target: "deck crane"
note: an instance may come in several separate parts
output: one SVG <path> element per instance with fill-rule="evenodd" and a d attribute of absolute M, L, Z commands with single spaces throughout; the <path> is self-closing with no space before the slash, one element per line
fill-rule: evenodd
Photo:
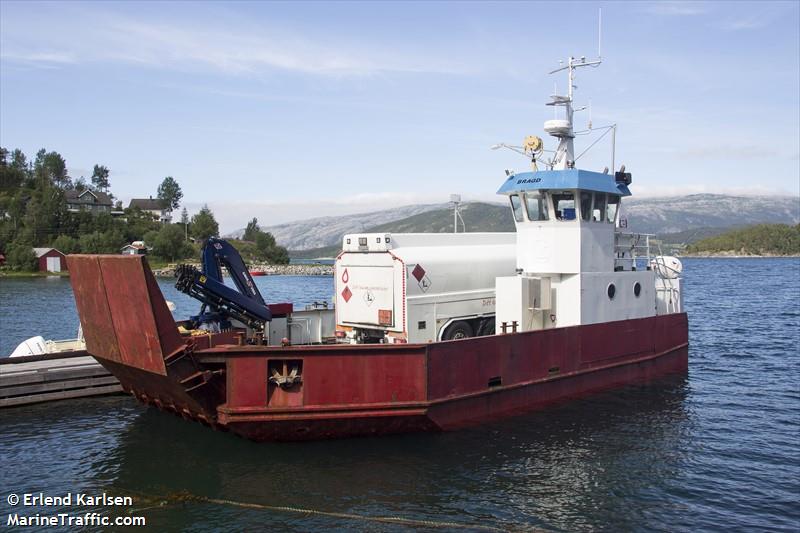
<path fill-rule="evenodd" d="M 229 243 L 223 239 L 209 238 L 204 244 L 201 254 L 202 260 L 202 269 L 198 270 L 194 265 L 183 264 L 178 266 L 175 272 L 177 280 L 175 286 L 180 291 L 202 302 L 200 314 L 190 318 L 196 327 L 205 326 L 212 329 L 216 323 L 222 330 L 231 327 L 230 319 L 235 319 L 255 331 L 262 332 L 266 323 L 272 319 L 272 313 L 255 284 L 239 252 Z M 237 289 L 224 285 L 222 268 L 227 270 Z"/>

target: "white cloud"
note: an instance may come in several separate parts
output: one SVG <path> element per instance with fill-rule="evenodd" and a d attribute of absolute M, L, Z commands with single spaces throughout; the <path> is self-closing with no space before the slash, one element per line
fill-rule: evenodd
<path fill-rule="evenodd" d="M 730 18 L 719 21 L 718 25 L 721 29 L 729 31 L 735 31 L 757 29 L 765 27 L 770 23 L 770 17 L 764 13 L 758 13 L 739 18 Z"/>
<path fill-rule="evenodd" d="M 310 36 L 273 28 L 239 28 L 235 31 L 226 31 L 214 26 L 183 19 L 159 23 L 108 13 L 74 11 L 68 9 L 63 13 L 54 10 L 48 11 L 34 25 L 18 21 L 2 24 L 2 58 L 7 61 L 50 66 L 59 64 L 97 62 L 115 62 L 181 70 L 205 70 L 230 74 L 252 74 L 274 69 L 310 74 L 339 76 L 390 73 L 429 73 L 458 74 L 467 72 L 472 68 L 451 58 L 438 59 L 429 55 L 405 54 L 401 51 L 378 49 L 365 43 L 346 44 L 333 36 L 318 35 Z"/>
<path fill-rule="evenodd" d="M 750 159 L 773 158 L 782 154 L 773 148 L 762 146 L 758 146 L 751 144 L 719 144 L 713 145 L 699 144 L 688 148 L 680 149 L 674 151 L 674 156 L 690 159 L 704 159 L 708 158 L 744 160 Z"/>
<path fill-rule="evenodd" d="M 738 196 L 797 196 L 798 192 L 784 189 L 777 189 L 759 186 L 741 187 L 720 187 L 713 184 L 684 184 L 679 186 L 658 186 L 654 187 L 645 185 L 640 185 L 636 187 L 636 193 L 635 198 L 671 197 L 705 193 Z"/>
<path fill-rule="evenodd" d="M 659 2 L 646 3 L 642 10 L 649 14 L 665 16 L 693 16 L 708 13 L 710 10 L 709 6 L 704 3 L 699 2 L 679 1 L 665 1 Z"/>

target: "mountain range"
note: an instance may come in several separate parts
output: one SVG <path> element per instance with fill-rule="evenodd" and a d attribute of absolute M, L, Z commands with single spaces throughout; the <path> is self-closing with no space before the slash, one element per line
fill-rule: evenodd
<path fill-rule="evenodd" d="M 796 224 L 800 222 L 800 198 L 789 196 L 742 196 L 707 194 L 696 194 L 685 196 L 623 199 L 623 216 L 627 218 L 629 231 L 658 234 L 665 242 L 686 244 L 702 238 L 719 234 L 731 228 L 763 223 Z M 315 218 L 263 228 L 274 235 L 277 242 L 291 250 L 294 257 L 321 257 L 334 255 L 339 248 L 343 234 L 361 232 L 450 232 L 453 228 L 453 210 L 448 204 L 427 204 L 406 206 L 380 211 L 358 214 Z M 460 212 L 468 232 L 490 231 L 515 231 L 509 207 L 505 204 L 473 202 L 462 204 Z M 241 236 L 243 229 L 227 236 L 236 238 Z M 460 222 L 459 231 L 463 229 Z"/>

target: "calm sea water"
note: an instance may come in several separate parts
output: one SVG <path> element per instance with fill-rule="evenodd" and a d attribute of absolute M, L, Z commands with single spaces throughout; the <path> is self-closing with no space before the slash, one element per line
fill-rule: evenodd
<path fill-rule="evenodd" d="M 202 531 L 271 529 L 292 531 L 335 530 L 401 531 L 410 526 L 370 521 L 367 517 L 384 516 L 521 530 L 588 531 L 720 531 L 798 531 L 800 524 L 800 259 L 688 259 L 684 261 L 691 341 L 689 374 L 599 394 L 537 412 L 458 432 L 291 444 L 255 444 L 136 404 L 127 397 L 69 401 L 0 411 L 0 518 L 5 522 L 8 509 L 6 493 L 42 492 L 51 495 L 80 491 L 132 496 L 153 529 Z M 8 353 L 20 340 L 37 333 L 52 338 L 74 336 L 77 323 L 68 280 L 0 280 L 0 353 Z M 331 278 L 271 277 L 257 279 L 269 301 L 293 300 L 302 304 L 331 297 Z M 180 492 L 272 507 L 257 509 L 197 501 L 179 502 L 167 497 Z M 176 302 L 179 316 L 195 312 L 197 306 L 162 282 L 166 297 Z M 361 518 L 278 510 L 278 506 L 357 515 Z"/>

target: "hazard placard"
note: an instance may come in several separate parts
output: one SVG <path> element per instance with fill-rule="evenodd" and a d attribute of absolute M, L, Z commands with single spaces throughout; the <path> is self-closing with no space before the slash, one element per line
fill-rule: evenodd
<path fill-rule="evenodd" d="M 425 270 L 420 264 L 417 264 L 412 271 L 411 274 L 417 281 L 421 291 L 426 292 L 430 287 L 432 283 Z"/>
<path fill-rule="evenodd" d="M 349 287 L 345 286 L 344 290 L 342 291 L 341 295 L 345 302 L 345 303 L 349 302 L 350 298 L 352 297 L 352 293 Z"/>

